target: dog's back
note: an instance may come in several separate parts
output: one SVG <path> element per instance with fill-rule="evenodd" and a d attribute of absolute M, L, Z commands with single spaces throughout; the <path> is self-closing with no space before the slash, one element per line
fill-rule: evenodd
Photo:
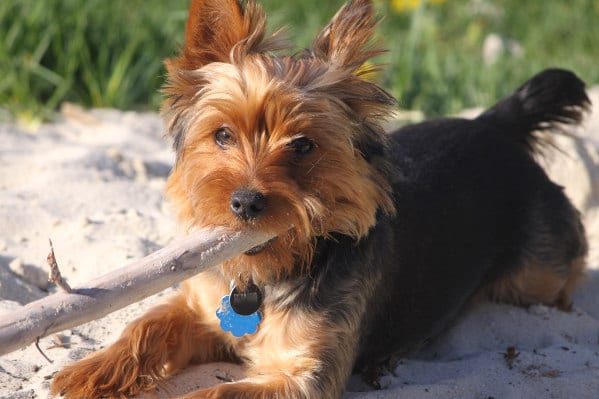
<path fill-rule="evenodd" d="M 439 119 L 402 128 L 391 135 L 391 160 L 394 168 L 393 183 L 398 217 L 388 220 L 394 231 L 394 243 L 385 263 L 385 278 L 377 291 L 387 294 L 372 307 L 373 318 L 358 367 L 383 359 L 391 353 L 401 353 L 415 348 L 444 329 L 466 302 L 479 292 L 495 300 L 524 305 L 542 303 L 566 309 L 570 306 L 570 292 L 582 275 L 587 246 L 580 217 L 559 186 L 551 182 L 543 170 L 535 161 L 533 155 L 546 139 L 538 135 L 541 130 L 558 130 L 564 125 L 578 124 L 589 103 L 583 84 L 573 73 L 560 70 L 547 70 L 537 75 L 505 99 L 473 120 L 459 119 Z M 384 231 L 376 228 L 372 235 L 375 240 L 384 241 Z"/>

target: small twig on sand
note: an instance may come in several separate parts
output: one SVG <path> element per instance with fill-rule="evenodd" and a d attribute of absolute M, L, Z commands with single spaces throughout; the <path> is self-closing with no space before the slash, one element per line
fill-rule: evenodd
<path fill-rule="evenodd" d="M 42 350 L 39 345 L 39 338 L 37 338 L 35 342 L 35 346 L 40 354 L 51 364 L 54 362 L 42 351 Z"/>
<path fill-rule="evenodd" d="M 51 239 L 49 239 L 50 248 L 50 252 L 47 257 L 47 261 L 50 267 L 49 278 L 48 277 L 49 282 L 56 284 L 59 287 L 66 293 L 71 293 L 72 291 L 70 286 L 62 276 L 60 271 L 55 257 L 53 245 Z"/>

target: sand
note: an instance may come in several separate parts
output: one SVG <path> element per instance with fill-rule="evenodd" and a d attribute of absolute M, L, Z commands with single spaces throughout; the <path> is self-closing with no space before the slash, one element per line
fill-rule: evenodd
<path fill-rule="evenodd" d="M 171 150 L 161 137 L 162 125 L 157 114 L 100 110 L 85 111 L 75 105 L 65 105 L 58 121 L 29 130 L 13 125 L 0 125 L 0 314 L 56 291 L 45 280 L 49 237 L 53 240 L 59 265 L 71 284 L 77 286 L 112 269 L 152 252 L 174 239 L 178 234 L 171 207 L 164 200 L 162 190 L 173 160 Z M 583 215 L 591 244 L 588 279 L 574 294 L 574 310 L 568 313 L 538 305 L 527 309 L 498 304 L 484 303 L 469 307 L 449 330 L 421 352 L 402 360 L 395 371 L 382 379 L 384 390 L 370 391 L 356 379 L 351 380 L 345 398 L 599 398 L 599 112 L 597 108 L 575 138 L 560 137 L 557 142 L 564 152 L 550 152 L 544 162 L 552 178 L 565 187 L 568 194 Z M 63 366 L 113 342 L 127 323 L 169 293 L 171 289 L 97 320 L 63 332 L 63 345 L 53 336 L 41 339 L 39 345 L 52 364 L 32 345 L 0 357 L 0 398 L 47 398 L 52 375 Z M 172 379 L 168 392 L 159 391 L 162 398 L 244 375 L 239 367 L 227 364 L 212 364 L 188 368 Z M 599 105 L 599 87 L 591 91 L 594 103 Z"/>

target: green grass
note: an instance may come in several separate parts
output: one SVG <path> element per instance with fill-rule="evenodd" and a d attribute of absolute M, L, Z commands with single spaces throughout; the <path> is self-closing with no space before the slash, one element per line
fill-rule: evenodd
<path fill-rule="evenodd" d="M 482 6 L 479 12 L 472 11 L 471 1 L 452 1 L 437 7 L 431 7 L 405 21 L 398 17 L 392 18 L 386 28 L 386 35 L 395 35 L 389 27 L 403 23 L 408 27 L 400 37 L 390 44 L 392 69 L 384 76 L 385 83 L 410 108 L 422 109 L 427 114 L 438 115 L 455 112 L 464 107 L 489 104 L 512 91 L 515 87 L 543 68 L 560 67 L 573 70 L 589 83 L 599 83 L 599 70 L 596 66 L 599 59 L 599 3 L 595 0 L 568 0 L 540 1 L 501 0 L 497 1 L 478 1 Z M 498 34 L 504 41 L 520 46 L 520 53 L 507 51 L 493 64 L 485 64 L 481 50 L 485 38 L 491 33 Z"/>
<path fill-rule="evenodd" d="M 14 115 L 47 118 L 64 101 L 78 102 L 90 107 L 114 107 L 124 109 L 138 107 L 156 107 L 160 100 L 158 90 L 163 76 L 162 59 L 173 54 L 181 40 L 186 16 L 185 9 L 186 1 L 139 0 L 2 0 L 0 4 L 0 104 L 5 104 Z M 179 4 L 174 10 L 170 4 Z"/>
<path fill-rule="evenodd" d="M 591 85 L 599 82 L 599 0 L 494 0 L 449 0 L 442 4 L 422 4 L 411 12 L 397 13 L 386 0 L 378 0 L 379 15 L 385 15 L 379 33 L 390 52 L 379 61 L 388 65 L 378 78 L 399 100 L 402 108 L 423 110 L 428 116 L 454 113 L 465 107 L 488 105 L 543 68 L 556 66 L 572 69 Z M 161 99 L 159 90 L 164 74 L 162 60 L 174 54 L 182 42 L 188 0 L 1 0 L 0 5 L 0 106 L 19 118 L 50 118 L 63 101 L 77 102 L 89 107 L 114 107 L 124 109 L 157 109 Z M 262 0 L 272 28 L 287 24 L 298 47 L 308 47 L 312 38 L 341 5 L 342 0 Z M 493 63 L 485 63 L 481 50 L 485 39 L 490 33 L 497 34 L 509 46 L 521 48 L 516 52 L 507 50 Z"/>

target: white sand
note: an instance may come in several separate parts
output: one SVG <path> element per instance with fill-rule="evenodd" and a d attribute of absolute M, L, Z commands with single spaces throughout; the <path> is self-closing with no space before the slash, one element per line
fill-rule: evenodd
<path fill-rule="evenodd" d="M 161 138 L 161 121 L 157 115 L 101 110 L 86 112 L 70 105 L 63 113 L 63 120 L 29 132 L 12 125 L 0 125 L 0 319 L 3 309 L 12 309 L 46 295 L 45 277 L 48 237 L 52 238 L 61 270 L 72 285 L 78 285 L 136 258 L 140 258 L 172 240 L 177 235 L 172 211 L 164 201 L 162 191 L 173 157 L 169 147 Z M 384 391 L 358 392 L 363 386 L 355 379 L 351 381 L 347 398 L 599 398 L 599 108 L 576 139 L 560 138 L 559 143 L 566 154 L 552 154 L 546 162 L 553 178 L 563 185 L 584 216 L 591 245 L 589 280 L 576 291 L 574 311 L 567 313 L 541 306 L 526 309 L 494 304 L 482 304 L 469 308 L 452 328 L 424 351 L 401 362 L 394 374 L 383 378 Z M 168 291 L 100 319 L 64 332 L 70 343 L 69 348 L 55 347 L 52 337 L 41 339 L 40 346 L 53 363 L 48 363 L 33 345 L 0 357 L 0 398 L 47 398 L 51 376 L 63 366 L 114 341 L 126 323 L 142 313 Z M 219 383 L 222 378 L 238 378 L 243 374 L 239 367 L 225 364 L 191 367 L 172 379 L 171 394 L 185 393 L 194 388 Z M 513 347 L 517 355 L 506 359 L 507 347 Z M 593 90 L 594 103 L 599 105 L 599 87 Z"/>

